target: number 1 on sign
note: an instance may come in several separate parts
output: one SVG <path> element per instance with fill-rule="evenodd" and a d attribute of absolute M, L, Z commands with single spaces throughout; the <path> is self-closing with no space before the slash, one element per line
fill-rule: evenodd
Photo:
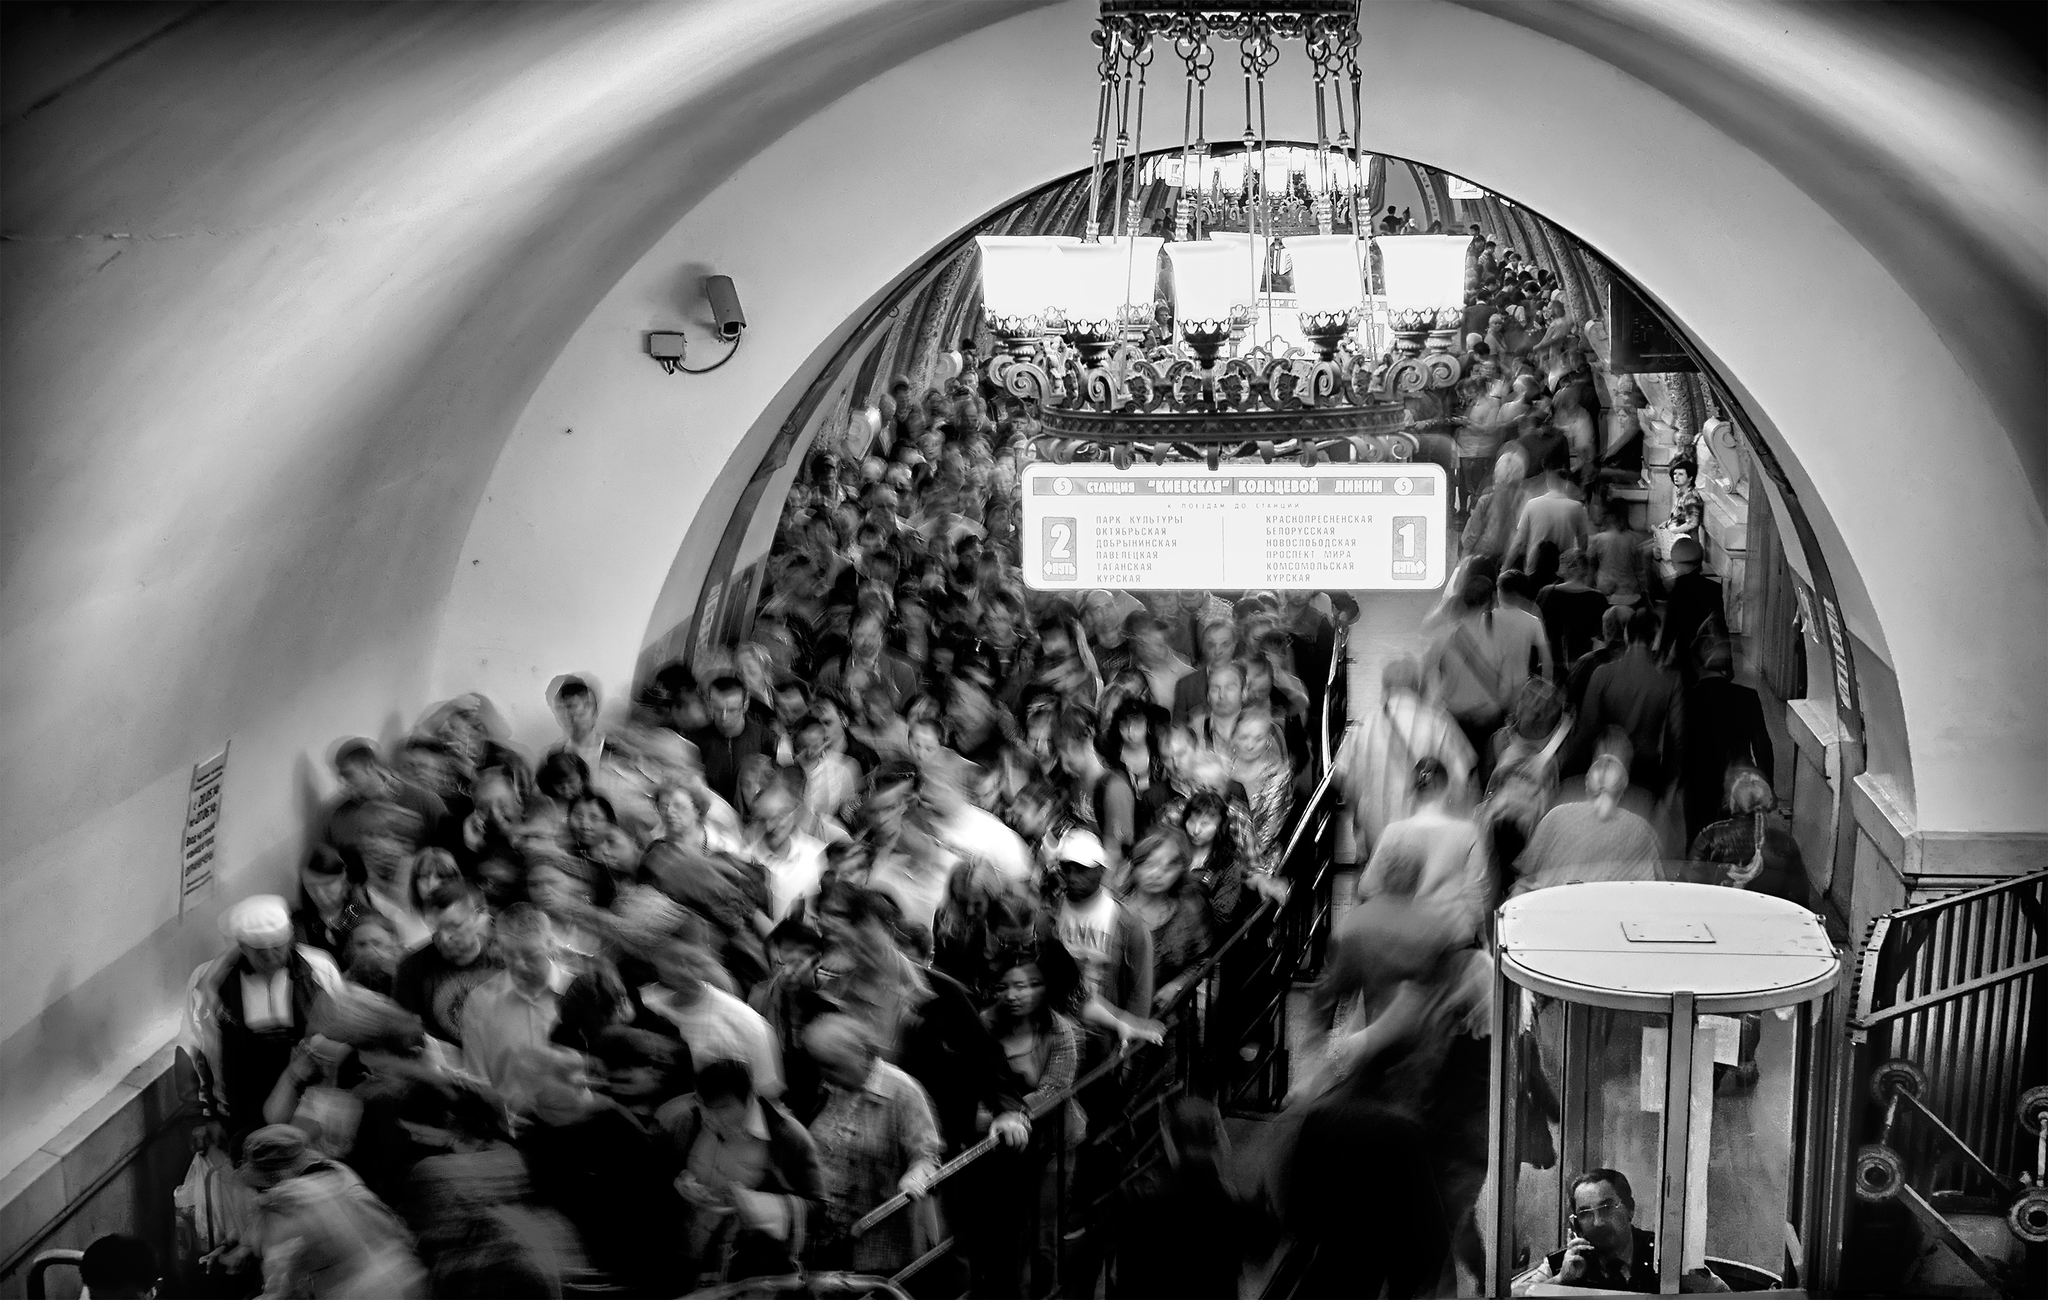
<path fill-rule="evenodd" d="M 1391 576 L 1398 581 L 1424 581 L 1428 572 L 1426 521 L 1422 516 L 1396 516 L 1391 521 L 1394 552 L 1391 562 Z"/>

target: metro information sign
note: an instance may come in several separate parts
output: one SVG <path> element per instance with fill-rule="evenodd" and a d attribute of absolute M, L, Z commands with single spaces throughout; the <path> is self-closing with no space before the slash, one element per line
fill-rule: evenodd
<path fill-rule="evenodd" d="M 1226 464 L 1214 473 L 1195 463 L 1118 470 L 1108 465 L 1028 464 L 1021 486 L 1024 577 L 1032 589 L 1223 590 L 1283 589 L 1356 590 L 1434 589 L 1445 583 L 1447 484 L 1442 468 L 1431 463 L 1373 462 L 1311 468 Z"/>

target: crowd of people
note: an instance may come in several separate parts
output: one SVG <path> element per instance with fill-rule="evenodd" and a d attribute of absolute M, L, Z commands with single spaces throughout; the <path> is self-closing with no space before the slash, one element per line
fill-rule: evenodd
<path fill-rule="evenodd" d="M 1016 486 L 1032 417 L 958 383 L 916 399 L 899 383 L 882 433 L 864 455 L 816 454 L 789 498 L 751 635 L 723 653 L 661 668 L 623 709 L 608 710 L 588 677 L 564 676 L 548 692 L 562 735 L 540 754 L 513 745 L 490 702 L 470 695 L 432 709 L 392 746 L 350 739 L 332 754 L 340 791 L 314 830 L 295 896 L 249 896 L 223 914 L 230 947 L 191 977 L 184 1044 L 204 1122 L 194 1137 L 232 1227 L 202 1261 L 223 1294 L 552 1295 L 599 1278 L 632 1294 L 680 1294 L 710 1282 L 810 1267 L 893 1274 L 950 1234 L 949 1284 L 980 1295 L 1045 1294 L 1058 1268 L 1068 1293 L 1160 1294 L 1175 1261 L 1117 1252 L 1111 1218 L 1156 1213 L 1158 1196 L 1224 1194 L 1196 1177 L 1212 1116 L 1181 1107 L 1172 1169 L 1116 1198 L 1118 1150 L 1087 1143 L 1122 1117 L 1126 1057 L 1162 1036 L 1219 942 L 1288 887 L 1279 861 L 1293 814 L 1315 776 L 1309 740 L 1349 601 L 1271 595 L 1033 593 L 1017 579 Z M 978 1144 L 994 1149 L 941 1181 L 941 1165 Z"/>
<path fill-rule="evenodd" d="M 1031 409 L 958 380 L 918 396 L 898 380 L 871 445 L 814 452 L 790 493 L 746 640 L 661 670 L 612 710 L 589 677 L 564 676 L 548 689 L 562 735 L 538 755 L 513 743 L 491 702 L 472 694 L 433 708 L 393 745 L 350 739 L 332 754 L 340 792 L 314 828 L 295 896 L 249 896 L 223 914 L 227 950 L 191 976 L 184 1036 L 211 1227 L 196 1267 L 220 1295 L 550 1295 L 600 1282 L 632 1295 L 807 1268 L 895 1274 L 951 1238 L 936 1284 L 981 1295 L 1235 1295 L 1238 1265 L 1282 1234 L 1310 1243 L 1363 1221 L 1404 1237 L 1398 1268 L 1376 1274 L 1332 1250 L 1310 1264 L 1308 1294 L 1428 1294 L 1478 1250 L 1470 1209 L 1485 1169 L 1485 938 L 1494 906 L 1512 891 L 1573 879 L 1668 875 L 1680 824 L 1702 880 L 1800 897 L 1805 881 L 1789 837 L 1769 824 L 1771 747 L 1754 694 L 1734 684 L 1721 598 L 1689 533 L 1661 551 L 1606 493 L 1618 472 L 1597 443 L 1585 350 L 1551 281 L 1476 239 L 1466 375 L 1452 419 L 1465 552 L 1420 657 L 1387 666 L 1382 700 L 1337 757 L 1361 863 L 1359 905 L 1335 935 L 1296 1092 L 1302 1141 L 1260 1199 L 1220 1174 L 1228 1147 L 1214 1105 L 1191 1096 L 1156 1110 L 1165 1167 L 1129 1186 L 1115 1134 L 1130 1102 L 1123 1064 L 1189 1005 L 1219 943 L 1289 893 L 1282 850 L 1318 772 L 1311 743 L 1350 599 L 1342 594 L 1033 592 L 1019 581 L 1017 481 L 1037 430 Z M 1405 1201 L 1345 1163 L 1367 1151 L 1438 1189 Z M 1161 1249 L 1166 1222 L 1232 1224 L 1195 1251 Z M 1229 1073 L 1249 1020 L 1211 1043 Z"/>

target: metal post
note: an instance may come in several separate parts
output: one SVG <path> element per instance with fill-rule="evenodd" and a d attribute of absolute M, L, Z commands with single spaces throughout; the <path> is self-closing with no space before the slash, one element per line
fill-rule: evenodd
<path fill-rule="evenodd" d="M 1658 1243 L 1659 1292 L 1676 1295 L 1683 1270 L 1683 1249 L 1689 1174 L 1692 1083 L 1695 1024 L 1695 995 L 1691 992 L 1674 992 L 1667 1029 L 1666 1074 Z"/>
<path fill-rule="evenodd" d="M 1591 1052 L 1591 1021 L 1596 1009 L 1582 1004 L 1565 1002 L 1563 1034 L 1564 1050 L 1560 1097 L 1562 1114 L 1558 1150 L 1561 1177 L 1569 1177 L 1592 1166 L 1593 1162 L 1588 1158 L 1589 1140 L 1588 1094 L 1592 1085 Z"/>
<path fill-rule="evenodd" d="M 1498 955 L 1495 964 L 1491 1017 L 1492 1065 L 1490 1072 L 1489 1132 L 1492 1172 L 1492 1214 L 1493 1218 L 1486 1295 L 1508 1296 L 1513 1279 L 1516 1235 L 1516 1194 L 1519 1169 L 1517 1105 L 1520 1083 L 1515 1063 L 1515 1032 L 1519 1022 L 1509 1002 L 1520 990 L 1508 980 Z"/>

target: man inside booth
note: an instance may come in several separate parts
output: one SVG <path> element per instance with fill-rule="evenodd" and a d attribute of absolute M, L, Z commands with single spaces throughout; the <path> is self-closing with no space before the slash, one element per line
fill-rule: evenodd
<path fill-rule="evenodd" d="M 1578 1175 L 1568 1187 L 1572 1206 L 1567 1222 L 1571 1235 L 1565 1248 L 1547 1255 L 1539 1265 L 1516 1278 L 1511 1293 L 1516 1296 L 1552 1294 L 1555 1288 L 1578 1288 L 1613 1292 L 1658 1293 L 1659 1281 L 1654 1233 L 1633 1226 L 1635 1205 L 1629 1180 L 1616 1169 L 1596 1168 Z M 1680 1293 L 1727 1292 L 1727 1284 L 1704 1267 L 1680 1275 Z"/>

